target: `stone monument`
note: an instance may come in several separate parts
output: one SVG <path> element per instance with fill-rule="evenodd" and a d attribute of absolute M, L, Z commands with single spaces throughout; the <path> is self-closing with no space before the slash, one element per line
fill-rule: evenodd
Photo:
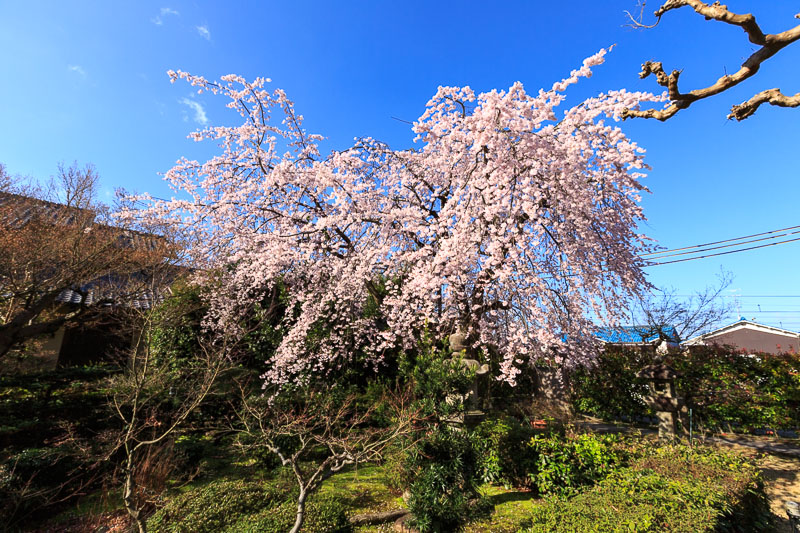
<path fill-rule="evenodd" d="M 676 393 L 674 380 L 682 375 L 664 363 L 657 363 L 644 368 L 636 376 L 648 381 L 651 394 L 644 401 L 655 410 L 658 421 L 658 433 L 659 439 L 668 440 L 676 439 L 678 414 L 684 403 L 683 398 L 679 398 Z"/>
<path fill-rule="evenodd" d="M 478 361 L 470 357 L 472 351 L 466 341 L 466 336 L 460 329 L 449 336 L 449 346 L 452 358 L 456 358 L 460 354 L 464 355 L 460 361 L 465 367 L 475 371 L 475 377 L 467 394 L 460 398 L 464 404 L 464 414 L 461 423 L 468 428 L 478 425 L 486 417 L 484 409 L 488 393 L 490 370 L 488 364 L 482 364 Z"/>

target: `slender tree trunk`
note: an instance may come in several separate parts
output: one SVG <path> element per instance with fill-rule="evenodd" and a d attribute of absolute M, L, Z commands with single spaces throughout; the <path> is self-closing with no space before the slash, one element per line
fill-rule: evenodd
<path fill-rule="evenodd" d="M 132 462 L 132 456 L 129 454 L 126 466 L 125 475 L 125 482 L 123 496 L 123 501 L 127 512 L 134 522 L 136 526 L 138 533 L 147 533 L 146 523 L 142 518 L 141 511 L 136 504 L 134 492 L 135 488 L 133 467 Z"/>
<path fill-rule="evenodd" d="M 297 513 L 295 522 L 292 529 L 291 529 L 290 533 L 298 533 L 300 530 L 304 521 L 305 515 L 305 506 L 307 497 L 307 493 L 305 490 L 301 489 L 297 504 Z"/>

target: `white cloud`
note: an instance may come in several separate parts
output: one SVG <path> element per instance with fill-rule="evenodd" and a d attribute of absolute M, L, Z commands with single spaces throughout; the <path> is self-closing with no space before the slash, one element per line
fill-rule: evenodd
<path fill-rule="evenodd" d="M 164 17 L 171 15 L 179 16 L 179 12 L 178 11 L 168 7 L 162 7 L 160 10 L 160 15 L 156 16 L 150 21 L 157 25 L 162 25 L 164 22 Z"/>
<path fill-rule="evenodd" d="M 72 72 L 74 72 L 80 75 L 85 77 L 87 73 L 86 72 L 80 65 L 68 65 L 68 70 Z"/>
<path fill-rule="evenodd" d="M 209 41 L 211 40 L 211 35 L 209 30 L 207 26 L 205 25 L 201 25 L 203 26 L 197 26 L 196 29 L 199 35 Z"/>
<path fill-rule="evenodd" d="M 208 124 L 208 119 L 205 110 L 202 105 L 198 102 L 194 100 L 187 98 L 180 99 L 180 103 L 189 107 L 194 111 L 194 121 L 199 124 L 204 126 Z"/>

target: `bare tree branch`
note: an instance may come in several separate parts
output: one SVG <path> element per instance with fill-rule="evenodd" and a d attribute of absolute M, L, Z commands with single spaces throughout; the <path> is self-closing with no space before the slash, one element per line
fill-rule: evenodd
<path fill-rule="evenodd" d="M 640 79 L 654 74 L 659 85 L 667 88 L 671 104 L 663 109 L 653 109 L 639 110 L 625 109 L 622 113 L 622 118 L 651 118 L 663 121 L 667 120 L 696 101 L 719 94 L 737 85 L 753 76 L 759 71 L 761 64 L 789 45 L 800 39 L 800 25 L 776 34 L 765 34 L 752 14 L 736 14 L 718 2 L 708 4 L 699 0 L 667 0 L 655 13 L 657 20 L 656 24 L 648 26 L 638 21 L 628 13 L 635 27 L 646 28 L 655 27 L 665 13 L 686 6 L 690 7 L 707 20 L 714 20 L 740 27 L 746 32 L 749 42 L 761 46 L 741 66 L 739 70 L 733 74 L 720 77 L 715 83 L 703 88 L 681 93 L 678 87 L 680 71 L 674 70 L 668 75 L 661 63 L 648 61 L 642 65 Z M 778 89 L 771 89 L 757 94 L 748 101 L 733 107 L 727 118 L 741 121 L 750 116 L 764 103 L 784 107 L 800 107 L 800 94 L 790 97 L 782 95 Z"/>
<path fill-rule="evenodd" d="M 292 469 L 299 489 L 296 517 L 291 533 L 299 532 L 305 519 L 307 499 L 330 477 L 350 465 L 381 460 L 386 448 L 400 438 L 411 434 L 420 418 L 420 408 L 412 404 L 409 391 L 387 392 L 382 400 L 360 410 L 354 395 L 340 398 L 326 390 L 300 390 L 290 402 L 284 402 L 279 398 L 252 397 L 248 386 L 240 384 L 242 392 L 242 422 L 246 433 L 257 440 L 255 446 L 263 446 L 277 455 L 282 465 Z M 386 405 L 392 414 L 392 423 L 389 427 L 374 425 L 374 416 L 378 405 Z M 312 462 L 309 452 L 315 449 L 326 449 L 327 453 L 324 459 Z"/>
<path fill-rule="evenodd" d="M 792 96 L 783 95 L 779 88 L 774 88 L 758 93 L 749 100 L 741 104 L 733 106 L 728 117 L 740 121 L 754 114 L 759 107 L 765 103 L 781 107 L 796 107 L 800 106 L 800 92 Z"/>

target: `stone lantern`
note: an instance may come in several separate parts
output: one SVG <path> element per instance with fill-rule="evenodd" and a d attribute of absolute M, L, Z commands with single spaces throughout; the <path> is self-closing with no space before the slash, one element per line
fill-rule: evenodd
<path fill-rule="evenodd" d="M 452 358 L 463 352 L 464 357 L 461 361 L 464 367 L 475 370 L 475 378 L 468 393 L 463 398 L 465 410 L 462 421 L 465 426 L 472 427 L 480 423 L 485 417 L 484 406 L 485 394 L 480 394 L 488 388 L 488 379 L 490 370 L 487 364 L 480 365 L 480 362 L 470 357 L 470 350 L 466 342 L 466 335 L 460 330 L 449 336 L 449 346 Z"/>
<path fill-rule="evenodd" d="M 683 399 L 677 396 L 675 388 L 675 379 L 682 375 L 666 364 L 659 363 L 643 368 L 636 376 L 648 381 L 651 395 L 644 400 L 648 405 L 653 408 L 658 419 L 658 435 L 660 439 L 670 440 L 676 438 L 677 430 L 678 413 L 683 406 Z"/>

